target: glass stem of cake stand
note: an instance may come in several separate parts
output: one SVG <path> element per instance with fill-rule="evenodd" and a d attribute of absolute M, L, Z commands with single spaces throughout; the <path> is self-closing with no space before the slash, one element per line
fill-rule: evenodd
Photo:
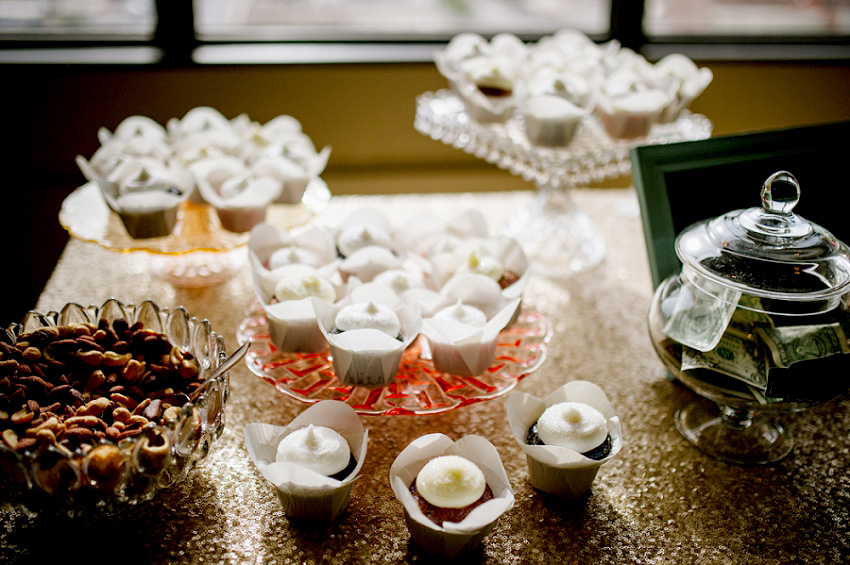
<path fill-rule="evenodd" d="M 577 207 L 570 194 L 571 188 L 538 183 L 535 200 L 530 206 L 517 212 L 507 223 L 506 232 L 521 242 L 534 265 L 534 272 L 553 279 L 561 279 L 592 268 L 599 264 L 605 256 L 604 239 L 588 216 Z"/>
<path fill-rule="evenodd" d="M 763 465 L 777 462 L 789 454 L 793 446 L 793 438 L 787 428 L 770 415 L 746 408 L 735 407 L 703 400 L 698 400 L 683 407 L 676 413 L 675 422 L 677 428 L 685 438 L 702 451 L 724 461 L 744 465 Z"/>

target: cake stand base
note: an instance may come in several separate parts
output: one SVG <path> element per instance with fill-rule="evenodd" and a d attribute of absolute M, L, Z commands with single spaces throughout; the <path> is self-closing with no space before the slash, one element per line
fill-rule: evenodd
<path fill-rule="evenodd" d="M 568 188 L 556 188 L 540 187 L 533 205 L 519 211 L 515 215 L 506 225 L 505 232 L 521 242 L 527 254 L 533 262 L 534 272 L 548 278 L 562 279 L 597 266 L 605 257 L 605 241 L 591 220 L 575 205 L 570 196 Z"/>
<path fill-rule="evenodd" d="M 793 446 L 793 438 L 785 427 L 768 415 L 745 409 L 734 408 L 701 401 L 696 401 L 680 409 L 675 415 L 675 424 L 680 433 L 697 448 L 712 456 L 725 461 L 741 465 L 764 465 L 777 462 L 789 454 Z"/>
<path fill-rule="evenodd" d="M 212 286 L 226 282 L 235 276 L 246 263 L 247 251 L 243 246 L 232 250 L 224 251 L 200 251 L 170 255 L 166 254 L 154 254 L 150 256 L 150 270 L 154 276 L 178 288 L 196 288 Z"/>

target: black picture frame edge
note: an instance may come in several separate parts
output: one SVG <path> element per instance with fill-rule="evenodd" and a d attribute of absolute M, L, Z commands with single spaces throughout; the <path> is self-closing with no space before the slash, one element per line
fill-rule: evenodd
<path fill-rule="evenodd" d="M 721 165 L 818 152 L 838 142 L 850 139 L 850 121 L 718 136 L 703 140 L 654 145 L 637 146 L 630 149 L 633 182 L 637 195 L 651 274 L 654 289 L 670 275 L 679 271 L 681 265 L 675 251 L 676 235 L 665 176 L 673 172 L 699 170 Z"/>

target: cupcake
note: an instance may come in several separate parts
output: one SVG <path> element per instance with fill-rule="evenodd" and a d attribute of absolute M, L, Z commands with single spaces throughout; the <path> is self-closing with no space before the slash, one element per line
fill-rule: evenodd
<path fill-rule="evenodd" d="M 98 184 L 109 207 L 118 214 L 129 236 L 136 239 L 141 239 L 168 236 L 176 225 L 179 206 L 186 199 L 187 191 L 180 183 L 179 179 L 164 167 L 149 159 L 129 159 L 121 162 L 107 178 L 98 178 Z"/>
<path fill-rule="evenodd" d="M 264 478 L 274 486 L 285 513 L 289 519 L 328 523 L 337 518 L 347 506 L 352 485 L 364 462 L 367 449 L 368 435 L 355 411 L 348 404 L 327 399 L 310 407 L 284 427 L 258 423 L 247 423 L 244 432 L 245 444 L 250 457 Z"/>
<path fill-rule="evenodd" d="M 413 441 L 399 454 L 391 467 L 389 477 L 392 489 L 404 508 L 405 517 L 412 540 L 425 551 L 447 558 L 472 551 L 492 531 L 499 517 L 514 505 L 514 496 L 507 476 L 495 447 L 483 437 L 472 435 L 466 436 L 455 442 L 443 434 L 429 434 Z"/>
<path fill-rule="evenodd" d="M 317 324 L 311 297 L 317 297 L 332 303 L 346 291 L 335 277 L 336 269 L 335 248 L 330 234 L 322 228 L 312 227 L 293 234 L 264 222 L 251 229 L 248 245 L 249 257 L 254 288 L 266 314 L 272 344 L 282 352 L 319 352 L 327 348 L 327 343 Z"/>
<path fill-rule="evenodd" d="M 444 288 L 449 285 L 451 279 L 460 275 L 479 274 L 491 278 L 497 285 L 506 299 L 512 299 L 521 296 L 530 277 L 530 265 L 527 257 L 521 246 L 513 237 L 492 237 L 459 239 L 453 244 L 429 254 L 433 279 L 438 288 Z"/>
<path fill-rule="evenodd" d="M 586 381 L 573 381 L 556 390 L 542 400 L 521 392 L 513 392 L 507 399 L 508 421 L 515 439 L 526 454 L 531 485 L 539 490 L 564 497 L 577 497 L 589 490 L 600 466 L 615 456 L 622 447 L 620 423 L 604 393 L 598 386 Z"/>
<path fill-rule="evenodd" d="M 596 107 L 596 113 L 608 135 L 615 139 L 632 139 L 646 137 L 650 132 L 652 126 L 659 122 L 661 114 L 670 101 L 670 96 L 661 90 L 653 89 L 627 93 L 613 97 L 602 96 Z"/>
<path fill-rule="evenodd" d="M 455 302 L 439 310 L 431 317 L 423 320 L 422 333 L 428 340 L 435 369 L 440 372 L 465 376 L 476 376 L 486 371 L 494 361 L 499 334 L 513 319 L 519 308 L 520 299 L 515 299 L 504 304 L 502 308 L 489 316 L 480 308 L 466 304 L 460 298 Z"/>
<path fill-rule="evenodd" d="M 475 121 L 481 123 L 501 123 L 506 121 L 513 113 L 515 107 L 514 86 L 516 79 L 516 68 L 514 62 L 506 58 L 483 56 L 466 61 L 461 65 L 464 78 L 460 85 L 459 96 L 466 110 Z"/>
<path fill-rule="evenodd" d="M 255 226 L 265 221 L 267 208 L 277 196 L 281 189 L 280 183 L 269 177 L 255 177 L 241 165 L 223 163 L 221 168 L 213 167 L 207 170 L 205 175 L 196 177 L 198 189 L 203 199 L 215 208 L 223 228 L 231 232 L 240 233 L 248 232 Z"/>
<path fill-rule="evenodd" d="M 369 245 L 359 248 L 341 261 L 339 271 L 344 281 L 351 277 L 355 277 L 363 282 L 370 282 L 378 275 L 384 271 L 402 268 L 402 261 L 397 254 L 390 249 L 380 245 Z"/>
<path fill-rule="evenodd" d="M 419 310 L 415 305 L 400 303 L 389 305 L 379 300 L 376 293 L 372 298 L 361 297 L 356 302 L 351 295 L 334 305 L 313 298 L 313 305 L 319 326 L 330 346 L 334 371 L 341 385 L 348 386 L 382 387 L 390 383 L 397 373 L 403 352 L 419 334 L 422 322 Z"/>
<path fill-rule="evenodd" d="M 525 133 L 530 143 L 537 146 L 558 147 L 564 147 L 570 144 L 582 120 L 588 113 L 567 99 L 554 95 L 541 95 L 527 99 L 523 105 L 523 114 Z"/>
<path fill-rule="evenodd" d="M 293 264 L 279 267 L 270 272 L 263 282 L 267 288 L 272 285 L 274 289 L 270 297 L 261 301 L 268 322 L 270 339 L 276 348 L 284 352 L 318 352 L 324 350 L 327 345 L 327 341 L 318 324 L 314 300 L 332 305 L 337 299 L 337 291 L 333 284 L 317 269 L 308 265 Z M 256 290 L 261 297 L 268 296 L 261 287 Z"/>
<path fill-rule="evenodd" d="M 339 223 L 335 231 L 334 237 L 339 255 L 345 258 L 365 247 L 377 246 L 394 250 L 394 240 L 395 234 L 392 224 L 383 212 L 374 208 L 362 207 L 355 210 Z"/>
<path fill-rule="evenodd" d="M 232 123 L 216 109 L 206 106 L 200 106 L 189 110 L 182 118 L 171 118 L 166 124 L 166 128 L 169 135 L 173 140 L 178 141 L 194 135 L 207 133 L 217 131 L 232 131 Z"/>
<path fill-rule="evenodd" d="M 98 133 L 98 138 L 101 144 L 105 145 L 110 141 L 116 139 L 144 138 L 162 141 L 166 141 L 168 135 L 165 129 L 158 123 L 149 117 L 137 115 L 135 116 L 130 116 L 122 120 L 113 133 L 103 127 L 99 128 Z"/>
<path fill-rule="evenodd" d="M 456 90 L 462 76 L 460 66 L 463 61 L 482 55 L 487 47 L 487 40 L 477 33 L 465 32 L 453 36 L 447 44 L 445 49 L 436 51 L 434 55 L 435 64 L 439 72 L 445 77 L 452 88 Z"/>
<path fill-rule="evenodd" d="M 632 58 L 625 57 L 626 61 L 619 62 L 620 67 L 610 73 L 606 78 L 595 109 L 596 113 L 608 135 L 615 139 L 632 139 L 648 136 L 653 125 L 659 122 L 661 114 L 671 101 L 671 94 L 651 83 L 651 68 L 643 58 L 632 52 Z"/>
<path fill-rule="evenodd" d="M 681 114 L 708 86 L 714 78 L 711 70 L 707 68 L 700 68 L 687 56 L 680 54 L 671 54 L 664 57 L 656 63 L 653 70 L 659 85 L 663 89 L 672 93 L 672 98 L 660 117 L 660 123 L 668 123 L 676 120 Z"/>
<path fill-rule="evenodd" d="M 261 223 L 252 228 L 249 238 L 248 247 L 253 277 L 258 280 L 263 280 L 276 268 L 292 264 L 302 264 L 317 268 L 323 268 L 327 277 L 333 269 L 331 265 L 336 259 L 336 252 L 331 234 L 326 230 L 315 226 L 292 233 L 267 223 Z M 269 293 L 273 292 L 273 284 L 265 289 Z"/>
<path fill-rule="evenodd" d="M 281 186 L 280 192 L 275 199 L 274 203 L 293 204 L 300 203 L 311 180 L 318 177 L 323 171 L 327 164 L 331 150 L 327 147 L 317 153 L 311 146 L 299 152 L 290 147 L 284 146 L 277 147 L 274 151 L 267 149 L 262 156 L 252 163 L 251 170 L 254 175 L 274 178 Z"/>

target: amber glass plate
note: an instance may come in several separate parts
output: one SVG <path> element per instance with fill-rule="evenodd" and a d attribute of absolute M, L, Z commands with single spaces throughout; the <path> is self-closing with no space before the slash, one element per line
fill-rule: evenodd
<path fill-rule="evenodd" d="M 257 301 L 237 329 L 238 343 L 252 342 L 245 358 L 249 369 L 285 395 L 306 403 L 314 403 L 331 398 L 351 405 L 360 415 L 404 415 L 441 413 L 473 403 L 494 399 L 512 390 L 519 381 L 538 369 L 546 357 L 547 345 L 552 333 L 550 325 L 544 314 L 524 304 L 517 321 L 500 334 L 494 362 L 483 374 L 473 377 L 460 376 L 436 371 L 430 359 L 427 340 L 422 336 L 404 353 L 399 370 L 392 383 L 385 387 L 373 388 L 340 385 L 334 372 L 329 348 L 320 353 L 282 353 L 270 341 L 267 320 L 261 306 Z"/>
<path fill-rule="evenodd" d="M 181 288 L 205 287 L 225 282 L 234 276 L 244 265 L 244 246 L 248 243 L 249 233 L 231 233 L 222 227 L 215 208 L 207 204 L 186 201 L 181 204 L 174 229 L 169 236 L 134 240 L 127 232 L 117 214 L 109 209 L 97 185 L 92 181 L 75 190 L 63 201 L 59 214 L 59 221 L 72 237 L 85 242 L 95 243 L 108 250 L 125 252 L 140 251 L 148 253 L 151 258 L 151 271 L 154 276 Z M 267 211 L 266 222 L 289 228 L 305 224 L 328 204 L 331 193 L 322 179 L 315 178 L 310 181 L 301 202 L 294 204 L 272 204 Z"/>

